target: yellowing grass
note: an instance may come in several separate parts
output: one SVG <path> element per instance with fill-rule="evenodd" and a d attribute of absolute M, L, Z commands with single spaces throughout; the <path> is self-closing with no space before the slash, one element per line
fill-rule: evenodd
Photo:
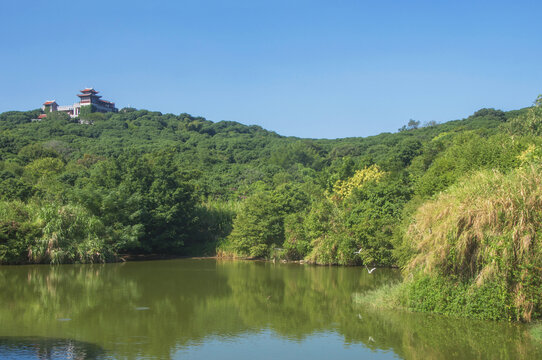
<path fill-rule="evenodd" d="M 473 285 L 473 291 L 487 281 L 506 280 L 512 303 L 516 310 L 518 318 L 527 321 L 540 312 L 542 277 L 542 251 L 540 239 L 542 232 L 542 174 L 540 166 L 528 166 L 506 174 L 494 171 L 479 172 L 440 195 L 437 199 L 426 203 L 419 208 L 407 233 L 407 239 L 415 246 L 416 254 L 405 269 L 406 273 L 422 272 L 429 275 L 436 275 L 457 281 L 467 282 Z"/>

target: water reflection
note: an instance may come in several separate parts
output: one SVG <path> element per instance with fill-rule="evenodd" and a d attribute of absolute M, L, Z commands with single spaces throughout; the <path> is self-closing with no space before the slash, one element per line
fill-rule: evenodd
<path fill-rule="evenodd" d="M 0 358 L 5 359 L 24 359 L 57 360 L 64 359 L 69 360 L 94 359 L 104 355 L 104 351 L 98 346 L 93 344 L 67 339 L 61 339 L 38 337 L 0 337 Z"/>
<path fill-rule="evenodd" d="M 266 343 L 277 357 L 289 358 L 298 351 L 307 354 L 313 351 L 316 358 L 366 357 L 435 358 L 542 358 L 541 346 L 531 342 L 523 326 L 490 322 L 477 322 L 393 311 L 384 312 L 362 307 L 352 301 L 352 295 L 399 278 L 396 271 L 379 269 L 370 275 L 360 268 L 317 267 L 288 264 L 203 260 L 173 260 L 121 264 L 46 266 L 8 266 L 0 268 L 0 324 L 0 336 L 43 336 L 65 338 L 96 344 L 111 358 L 175 358 L 184 356 L 204 358 L 214 348 L 224 358 L 228 358 L 228 348 L 232 358 L 251 358 Z"/>

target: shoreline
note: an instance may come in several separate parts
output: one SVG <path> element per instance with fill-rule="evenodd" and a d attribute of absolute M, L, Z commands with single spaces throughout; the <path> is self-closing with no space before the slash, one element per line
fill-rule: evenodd
<path fill-rule="evenodd" d="M 50 266 L 57 265 L 74 265 L 97 264 L 120 263 L 131 262 L 154 261 L 164 260 L 185 259 L 194 259 L 199 260 L 212 259 L 221 260 L 244 261 L 254 261 L 274 263 L 291 264 L 307 265 L 323 267 L 362 267 L 365 265 L 355 264 L 351 265 L 331 264 L 324 264 L 309 262 L 302 260 L 268 259 L 257 257 L 246 257 L 224 256 L 217 255 L 209 256 L 186 255 L 164 254 L 118 254 L 114 259 L 114 260 L 102 262 L 90 262 L 86 263 L 70 262 L 54 264 L 50 263 L 34 263 L 30 262 L 20 263 L 8 263 L 0 264 L 0 268 L 4 266 L 41 265 L 46 265 Z M 387 266 L 370 266 L 375 267 L 378 269 L 399 269 L 399 267 L 395 265 Z"/>

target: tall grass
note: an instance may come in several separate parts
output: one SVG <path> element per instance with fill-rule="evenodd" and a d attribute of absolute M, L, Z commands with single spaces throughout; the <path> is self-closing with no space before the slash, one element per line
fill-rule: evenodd
<path fill-rule="evenodd" d="M 354 302 L 379 309 L 399 309 L 404 307 L 402 305 L 405 301 L 404 295 L 405 296 L 403 284 L 398 282 L 390 282 L 392 283 L 385 284 L 375 289 L 369 290 L 362 293 L 357 293 L 353 294 L 353 300 Z"/>
<path fill-rule="evenodd" d="M 7 263 L 48 263 L 52 264 L 82 262 L 86 263 L 103 262 L 115 258 L 110 235 L 100 220 L 80 206 L 58 204 L 53 202 L 44 204 L 36 201 L 25 203 L 18 201 L 7 202 L 0 200 L 0 264 Z"/>
<path fill-rule="evenodd" d="M 194 253 L 208 255 L 221 255 L 220 245 L 223 241 L 232 231 L 233 220 L 240 210 L 241 202 L 229 200 L 230 201 L 214 200 L 208 199 L 200 204 L 196 210 L 198 232 L 194 244 L 190 251 Z"/>
<path fill-rule="evenodd" d="M 508 298 L 506 305 L 517 320 L 529 321 L 541 315 L 542 306 L 542 168 L 538 165 L 529 165 L 506 174 L 496 171 L 481 171 L 454 186 L 434 200 L 426 203 L 419 208 L 406 235 L 408 239 L 414 247 L 415 255 L 405 269 L 407 274 L 419 274 L 433 277 L 438 276 L 457 284 L 468 285 L 465 294 L 475 292 L 492 284 L 504 285 L 491 287 L 495 289 L 502 288 Z M 425 296 L 422 291 L 420 300 Z"/>

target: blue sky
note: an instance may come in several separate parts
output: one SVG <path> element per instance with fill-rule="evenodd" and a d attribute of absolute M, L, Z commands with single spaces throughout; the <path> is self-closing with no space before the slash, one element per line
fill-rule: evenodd
<path fill-rule="evenodd" d="M 295 1 L 236 1 L 134 1 L 3 1 L 0 16 L 1 54 L 0 65 L 0 111 L 35 109 L 48 99 L 56 99 L 59 104 L 73 104 L 78 90 L 88 86 L 96 87 L 107 100 L 115 101 L 119 107 L 129 106 L 175 114 L 185 112 L 215 121 L 229 120 L 258 125 L 283 135 L 318 138 L 365 136 L 396 130 L 412 118 L 424 122 L 435 120 L 440 122 L 466 117 L 482 107 L 491 107 L 507 110 L 529 106 L 542 90 L 542 2 L 538 1 Z"/>

